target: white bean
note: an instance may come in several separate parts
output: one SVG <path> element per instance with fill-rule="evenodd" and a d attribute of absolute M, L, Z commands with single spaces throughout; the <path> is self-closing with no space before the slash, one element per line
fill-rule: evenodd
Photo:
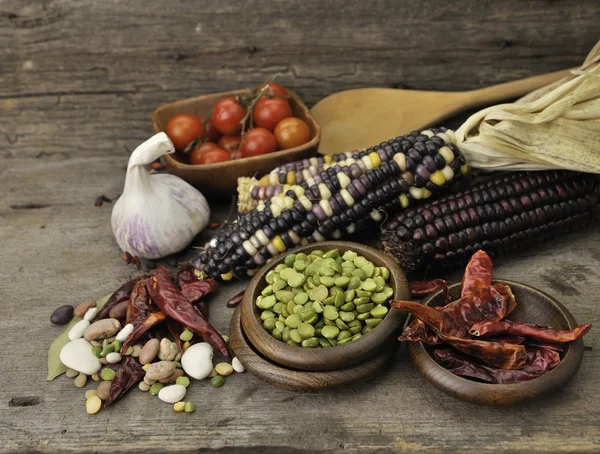
<path fill-rule="evenodd" d="M 74 325 L 70 330 L 68 334 L 69 339 L 72 341 L 83 337 L 83 335 L 86 330 L 90 325 L 90 321 L 83 319 L 85 320 L 81 320 Z"/>
<path fill-rule="evenodd" d="M 91 322 L 95 317 L 98 311 L 98 308 L 96 307 L 92 307 L 87 310 L 83 318 L 83 319 L 88 321 Z"/>
<path fill-rule="evenodd" d="M 106 358 L 109 363 L 117 363 L 121 361 L 121 359 L 122 359 L 120 354 L 116 352 L 112 352 L 108 354 L 107 353 Z"/>
<path fill-rule="evenodd" d="M 116 336 L 116 340 L 121 341 L 119 342 L 124 342 L 131 333 L 133 332 L 134 326 L 133 324 L 126 324 Z"/>
<path fill-rule="evenodd" d="M 241 373 L 245 371 L 245 367 L 242 364 L 237 357 L 234 357 L 232 361 L 232 366 L 235 371 L 239 373 Z"/>

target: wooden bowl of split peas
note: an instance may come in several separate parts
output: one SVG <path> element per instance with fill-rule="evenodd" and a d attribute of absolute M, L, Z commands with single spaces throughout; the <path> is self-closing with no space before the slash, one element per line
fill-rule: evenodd
<path fill-rule="evenodd" d="M 296 248 L 272 260 L 253 277 L 245 293 L 241 306 L 241 327 L 250 344 L 269 361 L 286 368 L 304 371 L 330 371 L 353 366 L 370 359 L 397 344 L 397 337 L 407 315 L 404 311 L 390 310 L 389 301 L 395 299 L 405 300 L 410 298 L 409 286 L 405 275 L 391 256 L 366 245 L 342 241 L 326 241 Z"/>

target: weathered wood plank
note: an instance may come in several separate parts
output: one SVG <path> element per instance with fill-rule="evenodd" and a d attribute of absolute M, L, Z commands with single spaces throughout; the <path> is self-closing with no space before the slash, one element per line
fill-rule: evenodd
<path fill-rule="evenodd" d="M 91 417 L 85 414 L 83 393 L 65 377 L 46 383 L 46 349 L 60 329 L 49 326 L 49 316 L 56 306 L 104 296 L 137 271 L 122 261 L 110 229 L 110 203 L 98 209 L 92 205 L 98 194 L 114 197 L 121 192 L 128 153 L 151 133 L 150 114 L 156 106 L 174 99 L 255 84 L 276 72 L 311 104 L 337 90 L 366 86 L 398 86 L 423 89 L 462 90 L 577 65 L 595 42 L 600 3 L 590 0 L 575 2 L 532 1 L 484 2 L 419 0 L 358 2 L 324 1 L 141 2 L 52 0 L 36 1 L 3 0 L 0 5 L 0 236 L 3 240 L 0 255 L 0 330 L 6 334 L 0 353 L 3 375 L 0 397 L 1 452 L 250 452 L 471 452 L 596 452 L 600 450 L 600 399 L 597 394 L 599 333 L 594 328 L 584 340 L 589 347 L 578 375 L 567 387 L 539 403 L 512 409 L 492 409 L 463 404 L 433 389 L 418 376 L 402 349 L 388 371 L 345 389 L 317 394 L 300 394 L 273 389 L 248 374 L 231 376 L 224 388 L 212 389 L 205 383 L 193 383 L 187 397 L 199 407 L 193 415 L 174 414 L 172 408 L 135 389 L 113 408 Z M 596 302 L 599 291 L 600 231 L 594 226 L 540 249 L 525 251 L 496 261 L 497 277 L 522 281 L 544 289 L 563 302 L 580 322 L 600 323 Z M 220 304 L 244 286 L 242 282 L 223 288 L 214 302 L 211 316 L 217 328 L 226 332 L 231 311 Z M 13 210 L 9 205 L 26 202 L 49 205 L 37 210 Z M 225 216 L 229 207 L 216 207 L 217 216 Z"/>

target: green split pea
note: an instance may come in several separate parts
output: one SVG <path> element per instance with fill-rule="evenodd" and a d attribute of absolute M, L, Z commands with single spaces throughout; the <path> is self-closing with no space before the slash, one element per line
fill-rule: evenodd
<path fill-rule="evenodd" d="M 308 253 L 288 254 L 283 261 L 265 276 L 266 285 L 257 299 L 256 304 L 260 311 L 260 323 L 275 338 L 291 345 L 309 348 L 324 348 L 344 344 L 358 339 L 376 327 L 389 312 L 388 302 L 395 293 L 389 283 L 390 273 L 387 268 L 377 266 L 365 258 L 352 251 L 341 253 L 336 248 L 328 251 L 315 250 Z M 213 383 L 210 384 L 217 387 L 223 384 Z"/>

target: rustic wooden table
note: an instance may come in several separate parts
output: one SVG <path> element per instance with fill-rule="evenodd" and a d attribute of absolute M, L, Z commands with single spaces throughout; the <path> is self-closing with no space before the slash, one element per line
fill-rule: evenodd
<path fill-rule="evenodd" d="M 93 207 L 97 195 L 117 196 L 122 188 L 127 158 L 132 149 L 151 134 L 150 115 L 156 106 L 179 98 L 254 85 L 275 73 L 310 104 L 333 92 L 367 85 L 445 90 L 469 89 L 578 65 L 597 40 L 600 3 L 592 0 L 574 2 L 524 1 L 439 2 L 435 0 L 375 1 L 238 1 L 222 2 L 148 1 L 1 0 L 0 7 L 0 283 L 2 385 L 0 389 L 0 452 L 313 452 L 542 452 L 551 451 L 596 452 L 600 450 L 599 342 L 600 312 L 596 306 L 599 291 L 600 233 L 595 227 L 545 246 L 498 260 L 496 276 L 535 285 L 554 295 L 570 309 L 577 320 L 597 325 L 584 340 L 588 348 L 580 371 L 569 385 L 538 403 L 515 408 L 483 408 L 456 401 L 432 388 L 416 373 L 402 349 L 389 369 L 373 378 L 343 389 L 319 394 L 301 394 L 274 389 L 247 373 L 230 377 L 223 388 L 213 389 L 206 383 L 195 383 L 187 396 L 198 405 L 195 414 L 174 414 L 171 406 L 133 390 L 117 405 L 92 417 L 85 413 L 83 392 L 64 377 L 46 383 L 46 350 L 60 330 L 48 322 L 55 307 L 106 295 L 136 271 L 122 261 L 110 227 L 111 205 Z M 211 310 L 217 327 L 226 332 L 231 311 L 216 303 Z M 243 282 L 221 289 L 223 301 L 244 286 Z M 12 209 L 11 204 L 38 204 L 36 209 Z M 225 205 L 216 207 L 217 216 L 227 212 Z"/>

